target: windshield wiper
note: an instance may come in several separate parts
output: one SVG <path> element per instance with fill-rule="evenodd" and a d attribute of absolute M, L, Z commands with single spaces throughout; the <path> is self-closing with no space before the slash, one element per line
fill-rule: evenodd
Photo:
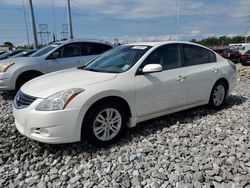
<path fill-rule="evenodd" d="M 96 72 L 103 72 L 101 71 L 93 68 L 89 68 L 85 69 L 83 67 L 83 71 L 84 70 Z"/>
<path fill-rule="evenodd" d="M 84 66 L 77 67 L 77 69 L 85 69 L 86 65 L 82 65 Z"/>

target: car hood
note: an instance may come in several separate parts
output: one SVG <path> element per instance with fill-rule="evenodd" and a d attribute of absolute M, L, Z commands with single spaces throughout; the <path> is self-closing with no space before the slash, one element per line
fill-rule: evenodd
<path fill-rule="evenodd" d="M 21 63 L 25 63 L 23 62 L 27 63 L 36 61 L 42 57 L 17 57 L 15 58 L 10 58 L 2 60 L 0 60 L 0 65 L 3 64 L 14 62 L 18 64 Z"/>
<path fill-rule="evenodd" d="M 86 89 L 87 86 L 102 82 L 113 79 L 115 78 L 117 74 L 107 73 L 103 73 L 83 70 L 74 68 L 75 69 L 70 69 L 62 71 L 56 72 L 42 76 L 39 77 L 30 81 L 21 87 L 21 91 L 26 94 L 36 97 L 41 98 L 45 98 L 57 92 L 72 88 L 81 88 Z"/>

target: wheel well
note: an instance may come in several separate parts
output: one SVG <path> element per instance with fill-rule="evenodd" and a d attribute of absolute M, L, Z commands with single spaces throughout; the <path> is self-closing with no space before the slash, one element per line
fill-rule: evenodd
<path fill-rule="evenodd" d="M 215 84 L 219 82 L 224 82 L 226 85 L 226 89 L 228 92 L 229 86 L 229 84 L 226 78 L 221 78 L 218 80 L 217 81 Z"/>
<path fill-rule="evenodd" d="M 38 71 L 32 70 L 28 71 L 26 71 L 20 74 L 17 78 L 16 83 L 16 87 L 17 85 L 21 78 L 22 79 L 26 77 L 37 77 L 42 75 L 44 74 Z"/>
<path fill-rule="evenodd" d="M 129 116 L 130 118 L 131 116 L 131 111 L 129 106 L 127 102 L 127 101 L 120 97 L 114 96 L 109 96 L 111 97 L 107 97 L 100 99 L 93 104 L 92 105 L 87 111 L 86 115 L 85 113 L 84 121 L 85 121 L 90 112 L 98 105 L 103 104 L 101 103 L 106 103 L 110 102 L 112 103 L 116 102 L 121 104 L 126 112 Z"/>

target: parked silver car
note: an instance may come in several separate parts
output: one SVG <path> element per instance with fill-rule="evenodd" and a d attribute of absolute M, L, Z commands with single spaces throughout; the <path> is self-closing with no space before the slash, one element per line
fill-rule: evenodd
<path fill-rule="evenodd" d="M 100 54 L 112 48 L 111 44 L 105 41 L 97 40 L 66 40 L 68 41 L 57 42 L 51 45 L 49 45 L 39 50 L 33 54 L 29 57 L 21 57 L 13 59 L 7 59 L 0 62 L 0 90 L 16 90 L 20 88 L 23 84 L 32 79 L 41 75 L 59 70 L 71 68 L 81 66 L 85 64 L 95 58 Z"/>

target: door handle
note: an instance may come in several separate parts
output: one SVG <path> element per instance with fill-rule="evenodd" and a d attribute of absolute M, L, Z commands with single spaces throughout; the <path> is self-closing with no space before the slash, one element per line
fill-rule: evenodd
<path fill-rule="evenodd" d="M 214 67 L 210 70 L 213 72 L 217 73 L 218 71 L 218 69 Z"/>
<path fill-rule="evenodd" d="M 183 81 L 186 77 L 187 76 L 180 75 L 178 77 L 177 75 L 177 80 L 181 82 L 183 82 Z"/>

